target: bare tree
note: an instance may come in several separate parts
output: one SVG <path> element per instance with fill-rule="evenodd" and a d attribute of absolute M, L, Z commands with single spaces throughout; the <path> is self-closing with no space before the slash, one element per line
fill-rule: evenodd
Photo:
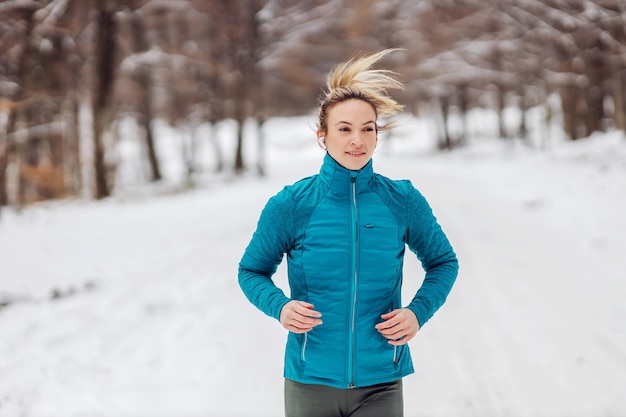
<path fill-rule="evenodd" d="M 96 30 L 94 50 L 92 111 L 93 111 L 94 164 L 95 184 L 95 198 L 100 199 L 110 196 L 112 187 L 105 156 L 106 148 L 104 136 L 110 129 L 110 125 L 113 119 L 112 96 L 116 65 L 116 44 L 115 37 L 117 30 L 117 23 L 115 19 L 115 14 L 119 3 L 115 0 L 97 0 L 96 5 Z"/>
<path fill-rule="evenodd" d="M 150 172 L 150 181 L 158 181 L 162 179 L 161 170 L 156 148 L 153 119 L 154 118 L 153 91 L 153 68 L 147 63 L 137 59 L 130 67 L 131 77 L 138 87 L 138 97 L 136 105 L 138 123 L 142 128 L 142 132 L 145 144 L 146 155 Z M 146 35 L 147 28 L 145 22 L 145 17 L 138 8 L 128 11 L 127 27 L 129 28 L 133 53 L 139 55 L 150 50 L 151 46 Z"/>
<path fill-rule="evenodd" d="M 167 120 L 180 134 L 181 154 L 189 184 L 202 169 L 197 158 L 205 139 L 198 132 L 212 131 L 221 120 L 234 119 L 238 127 L 234 137 L 233 173 L 242 173 L 252 166 L 245 158 L 244 124 L 253 121 L 257 127 L 256 173 L 264 175 L 264 123 L 269 117 L 308 114 L 313 110 L 330 67 L 350 56 L 391 47 L 404 48 L 404 52 L 389 56 L 386 66 L 402 74 L 407 91 L 396 93 L 409 111 L 438 118 L 442 149 L 470 142 L 467 120 L 471 108 L 488 106 L 499 114 L 499 136 L 529 138 L 528 110 L 543 105 L 548 115 L 560 109 L 547 104 L 549 98 L 559 97 L 564 131 L 573 139 L 611 128 L 626 129 L 626 6 L 622 0 L 391 0 L 383 2 L 368 0 L 225 0 L 134 1 L 8 0 L 0 4 L 0 206 L 77 193 L 84 186 L 83 171 L 92 175 L 95 199 L 109 196 L 114 189 L 115 143 L 106 141 L 122 116 L 134 117 L 143 129 L 140 139 L 149 173 L 146 181 L 158 181 L 162 176 L 154 120 Z M 79 126 L 79 109 L 87 97 L 93 116 L 92 132 L 85 138 Z M 217 172 L 225 168 L 221 143 L 212 132 L 209 136 Z M 516 125 L 504 125 L 503 111 L 517 105 L 522 116 Z M 89 147 L 93 157 L 81 161 L 82 145 Z"/>

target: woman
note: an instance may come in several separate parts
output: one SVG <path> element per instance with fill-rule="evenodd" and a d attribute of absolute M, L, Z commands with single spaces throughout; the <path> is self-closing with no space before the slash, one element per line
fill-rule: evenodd
<path fill-rule="evenodd" d="M 285 408 L 287 417 L 330 416 L 403 416 L 402 377 L 414 372 L 407 344 L 444 302 L 457 276 L 458 266 L 456 255 L 426 201 L 408 180 L 395 181 L 374 173 L 371 158 L 378 141 L 378 132 L 388 127 L 378 125 L 378 119 L 396 114 L 403 108 L 387 94 L 387 89 L 403 87 L 389 71 L 371 69 L 373 65 L 391 51 L 385 51 L 348 61 L 330 72 L 327 79 L 328 90 L 319 107 L 318 142 L 327 151 L 320 172 L 286 187 L 268 201 L 239 266 L 239 283 L 247 298 L 263 312 L 277 319 L 289 332 L 285 356 Z M 416 254 L 426 271 L 424 280 L 412 301 L 402 309 L 401 290 L 405 246 Z M 271 280 L 285 253 L 287 257 L 290 297 L 286 296 Z"/>

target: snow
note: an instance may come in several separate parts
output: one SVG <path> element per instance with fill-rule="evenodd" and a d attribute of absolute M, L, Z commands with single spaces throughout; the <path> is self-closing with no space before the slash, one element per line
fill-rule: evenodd
<path fill-rule="evenodd" d="M 311 117 L 267 121 L 268 177 L 223 178 L 185 192 L 119 195 L 102 202 L 68 201 L 31 206 L 20 213 L 4 210 L 0 219 L 0 300 L 13 303 L 0 310 L 0 416 L 118 417 L 171 416 L 245 417 L 282 415 L 282 356 L 286 334 L 278 323 L 257 311 L 243 296 L 237 284 L 237 264 L 266 200 L 288 183 L 317 172 L 323 155 L 315 143 Z M 433 151 L 432 123 L 405 117 L 374 155 L 376 171 L 394 178 L 409 178 L 426 196 L 459 255 L 461 272 L 446 304 L 410 343 L 417 373 L 404 379 L 406 416 L 485 417 L 621 416 L 626 414 L 626 260 L 625 256 L 626 143 L 622 133 L 614 132 L 571 143 L 555 138 L 545 150 L 532 149 L 515 140 L 494 140 L 484 134 L 471 139 L 471 146 L 443 154 Z M 409 298 L 424 276 L 417 261 L 409 256 L 406 261 L 405 295 Z M 277 284 L 286 289 L 286 268 L 282 264 L 276 276 Z M 483 124 L 478 114 L 471 125 L 478 131 Z M 253 143 L 245 152 L 248 159 L 255 157 Z M 175 143 L 170 131 L 160 143 Z M 227 129 L 218 129 L 227 147 Z"/>

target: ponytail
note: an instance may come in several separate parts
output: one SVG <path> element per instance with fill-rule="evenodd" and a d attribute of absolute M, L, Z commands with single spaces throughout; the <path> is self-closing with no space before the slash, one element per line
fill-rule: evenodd
<path fill-rule="evenodd" d="M 326 76 L 326 91 L 319 103 L 318 129 L 322 131 L 328 130 L 326 122 L 328 109 L 333 105 L 351 99 L 358 99 L 368 102 L 375 110 L 377 117 L 388 117 L 401 112 L 404 107 L 387 94 L 389 89 L 403 89 L 403 84 L 395 78 L 396 74 L 390 70 L 376 69 L 371 69 L 371 67 L 391 52 L 397 51 L 397 49 L 387 49 L 371 55 L 354 58 L 337 66 Z M 379 126 L 379 129 L 386 129 L 389 125 Z"/>

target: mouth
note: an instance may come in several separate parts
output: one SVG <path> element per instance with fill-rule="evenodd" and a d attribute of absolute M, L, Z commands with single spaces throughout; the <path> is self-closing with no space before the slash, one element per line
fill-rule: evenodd
<path fill-rule="evenodd" d="M 345 153 L 350 156 L 360 156 L 365 155 L 365 152 L 359 151 L 349 151 Z"/>

